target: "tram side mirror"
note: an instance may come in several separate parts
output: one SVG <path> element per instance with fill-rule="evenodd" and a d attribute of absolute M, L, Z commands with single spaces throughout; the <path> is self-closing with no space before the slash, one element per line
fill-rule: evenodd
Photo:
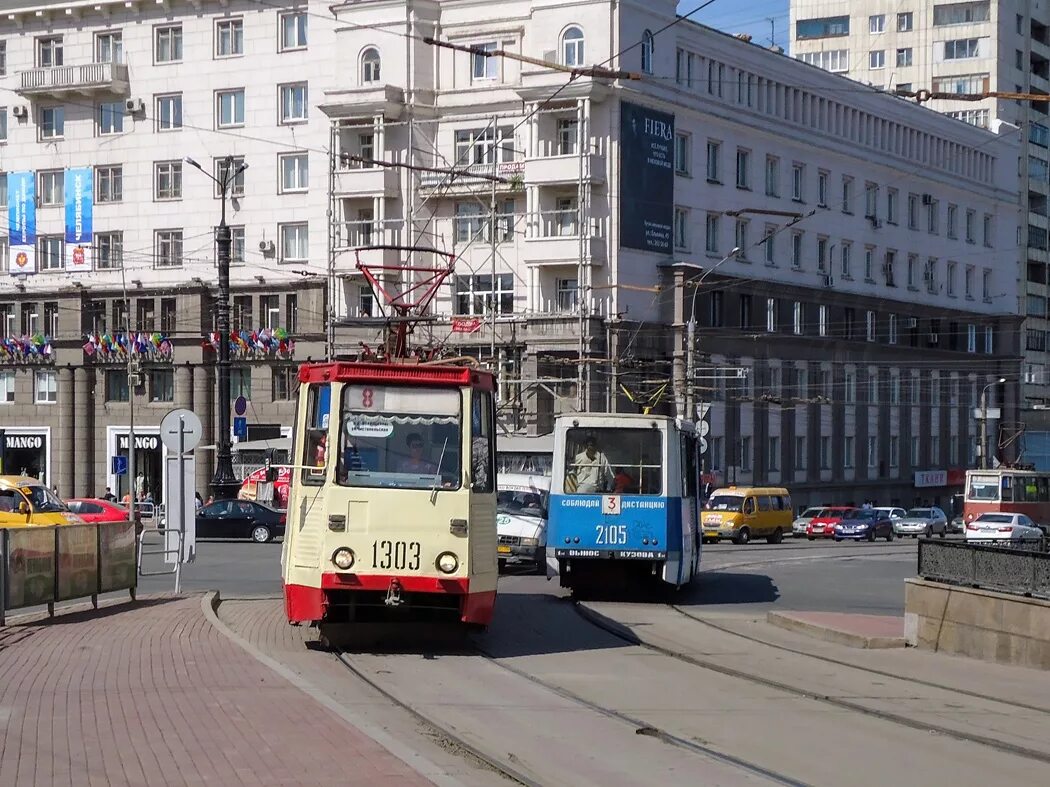
<path fill-rule="evenodd" d="M 275 449 L 269 449 L 266 456 L 265 465 L 265 481 L 271 483 L 276 481 L 278 477 L 278 471 L 275 465 Z"/>

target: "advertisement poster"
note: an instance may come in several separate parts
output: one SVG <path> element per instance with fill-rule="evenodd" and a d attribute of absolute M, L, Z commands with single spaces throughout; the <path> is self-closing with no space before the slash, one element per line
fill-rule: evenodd
<path fill-rule="evenodd" d="M 12 528 L 7 530 L 9 555 L 7 580 L 8 584 L 7 608 L 12 609 L 48 603 L 54 601 L 55 564 L 54 559 L 55 539 L 54 528 Z"/>
<path fill-rule="evenodd" d="M 101 548 L 100 555 L 100 593 L 136 587 L 136 558 L 135 525 L 133 521 L 101 523 L 98 526 Z"/>
<path fill-rule="evenodd" d="M 58 578 L 57 601 L 65 600 L 89 596 L 97 592 L 98 576 L 97 527 L 93 525 L 71 525 L 57 528 L 58 544 Z"/>
<path fill-rule="evenodd" d="M 7 173 L 8 200 L 9 271 L 11 275 L 32 274 L 37 273 L 36 256 L 36 200 L 35 173 L 31 171 L 22 171 Z"/>
<path fill-rule="evenodd" d="M 620 235 L 621 247 L 670 255 L 672 251 L 672 230 L 674 207 L 674 169 L 675 119 L 673 115 L 622 101 L 620 147 L 621 152 Z"/>
<path fill-rule="evenodd" d="M 91 271 L 93 263 L 92 256 L 93 224 L 93 170 L 89 168 L 72 168 L 65 171 L 64 180 L 66 272 Z"/>

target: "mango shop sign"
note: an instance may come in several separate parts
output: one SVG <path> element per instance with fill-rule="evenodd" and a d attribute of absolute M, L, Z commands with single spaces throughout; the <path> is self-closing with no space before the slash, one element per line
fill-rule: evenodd
<path fill-rule="evenodd" d="M 8 450 L 22 449 L 39 450 L 43 450 L 46 445 L 46 436 L 38 434 L 5 434 L 3 442 L 4 448 Z"/>
<path fill-rule="evenodd" d="M 135 435 L 135 446 L 137 450 L 158 450 L 160 446 L 160 441 L 158 436 L 154 435 Z M 126 433 L 119 435 L 119 449 L 123 450 L 127 450 L 129 441 Z"/>

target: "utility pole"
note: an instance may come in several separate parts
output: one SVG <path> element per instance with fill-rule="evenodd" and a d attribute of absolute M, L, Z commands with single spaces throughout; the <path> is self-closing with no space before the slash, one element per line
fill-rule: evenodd
<path fill-rule="evenodd" d="M 688 419 L 688 392 L 689 384 L 685 360 L 685 337 L 683 336 L 685 302 L 684 288 L 685 274 L 683 269 L 675 269 L 673 273 L 674 281 L 674 316 L 673 321 L 674 341 L 672 375 L 674 396 L 677 415 L 684 419 Z"/>
<path fill-rule="evenodd" d="M 127 381 L 129 393 L 128 460 L 127 466 L 129 497 L 129 505 L 132 521 L 138 523 L 139 517 L 136 483 L 137 475 L 135 421 L 135 390 L 139 381 L 139 371 L 137 359 L 133 350 L 134 345 L 131 330 L 131 307 L 127 289 L 124 267 L 122 263 L 120 267 L 125 310 L 125 328 L 128 358 L 127 363 Z"/>
<path fill-rule="evenodd" d="M 988 384 L 982 389 L 980 402 L 981 410 L 981 427 L 980 431 L 981 453 L 980 469 L 988 469 L 989 464 L 988 459 L 988 439 L 987 422 L 988 418 L 987 397 L 987 392 L 990 387 L 999 384 L 1003 384 L 1006 382 L 1005 378 L 1001 378 Z"/>
<path fill-rule="evenodd" d="M 220 167 L 218 178 L 206 171 L 194 159 L 186 158 L 187 162 L 206 175 L 219 187 L 221 199 L 221 220 L 216 232 L 216 253 L 218 273 L 218 296 L 216 314 L 217 329 L 219 334 L 218 361 L 218 436 L 216 442 L 216 461 L 212 484 L 212 493 L 215 499 L 231 499 L 236 495 L 240 484 L 233 471 L 230 414 L 230 279 L 232 233 L 226 222 L 226 203 L 230 188 L 238 176 L 246 170 L 248 165 L 242 162 L 235 171 L 233 156 L 227 156 Z"/>
<path fill-rule="evenodd" d="M 496 356 L 496 344 L 497 312 L 499 305 L 497 301 L 497 222 L 496 179 L 490 182 L 490 220 L 489 224 L 490 246 L 490 268 L 491 282 L 490 303 L 491 326 L 490 345 L 490 361 L 494 373 L 498 376 L 500 371 Z M 492 151 L 493 175 L 497 174 L 497 164 L 499 157 L 502 140 L 499 133 L 496 116 L 492 115 L 492 124 L 494 145 Z"/>

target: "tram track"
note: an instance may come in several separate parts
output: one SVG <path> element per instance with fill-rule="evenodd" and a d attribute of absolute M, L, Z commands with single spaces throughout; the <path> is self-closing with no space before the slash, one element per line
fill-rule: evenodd
<path fill-rule="evenodd" d="M 505 663 L 502 659 L 487 651 L 472 638 L 469 643 L 472 652 L 493 666 L 579 707 L 628 727 L 637 735 L 652 739 L 687 753 L 720 763 L 771 783 L 788 787 L 809 787 L 808 783 L 798 780 L 735 756 L 653 726 L 647 722 L 612 708 L 591 701 L 573 692 Z M 510 756 L 495 755 L 469 742 L 448 724 L 402 699 L 398 692 L 354 664 L 353 655 L 342 651 L 336 651 L 337 658 L 352 674 L 392 703 L 439 733 L 510 781 L 529 787 L 540 787 L 547 784 L 528 775 L 510 761 Z"/>
<path fill-rule="evenodd" d="M 624 625 L 612 620 L 574 600 L 571 605 L 582 619 L 628 644 L 641 647 L 669 658 L 718 674 L 786 693 L 801 698 L 923 732 L 987 747 L 1003 753 L 1025 758 L 1050 765 L 1050 754 L 1024 746 L 912 718 L 896 713 L 864 705 L 858 702 L 813 691 L 779 680 L 732 667 L 719 662 L 680 652 L 668 647 L 644 640 Z M 1001 700 L 977 695 L 975 698 L 1003 704 Z M 1034 707 L 1025 709 L 1047 714 L 1047 709 Z M 954 692 L 955 688 L 940 686 L 931 687 Z M 900 679 L 897 675 L 887 674 L 890 678 Z"/>
<path fill-rule="evenodd" d="M 996 703 L 1024 710 L 1050 715 L 1050 708 L 1000 698 L 966 689 L 868 667 L 860 667 L 850 662 L 768 641 L 761 638 L 741 633 L 690 613 L 676 605 L 671 604 L 670 608 L 684 617 L 725 634 L 780 651 L 809 658 L 837 666 L 859 671 L 869 675 L 875 675 L 926 687 L 956 693 L 973 698 Z"/>

